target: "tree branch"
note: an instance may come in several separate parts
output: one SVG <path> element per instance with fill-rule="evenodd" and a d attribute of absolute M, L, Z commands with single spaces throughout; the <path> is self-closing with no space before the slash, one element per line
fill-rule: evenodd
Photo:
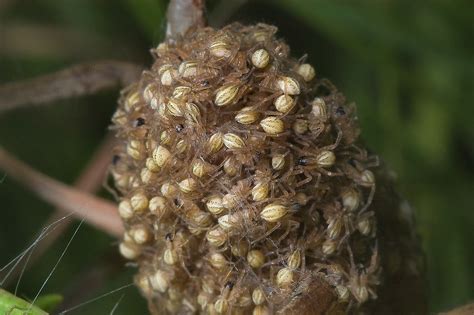
<path fill-rule="evenodd" d="M 75 187 L 80 190 L 86 192 L 95 193 L 102 185 L 107 168 L 109 166 L 112 154 L 112 149 L 116 139 L 109 135 L 98 148 L 89 162 L 75 183 Z M 28 268 L 30 268 L 68 228 L 73 221 L 72 218 L 68 218 L 49 232 L 36 247 L 29 260 Z M 43 225 L 43 228 L 49 226 L 64 217 L 64 213 L 68 213 L 67 209 L 55 209 L 55 210 L 46 221 Z M 13 281 L 21 271 L 21 269 L 15 269 L 7 280 L 3 285 L 8 285 L 8 282 Z"/>
<path fill-rule="evenodd" d="M 90 224 L 108 233 L 113 236 L 118 237 L 123 234 L 123 227 L 115 204 L 111 202 L 98 198 L 63 184 L 45 175 L 40 173 L 18 160 L 0 147 L 0 169 L 2 169 L 10 176 L 33 191 L 42 199 L 66 211 L 71 212 L 77 217 L 83 219 Z"/>
<path fill-rule="evenodd" d="M 166 35 L 168 38 L 178 36 L 176 35 L 184 34 L 193 27 L 202 27 L 206 25 L 205 14 L 205 0 L 171 0 L 168 7 L 167 14 L 167 28 Z"/>
<path fill-rule="evenodd" d="M 93 94 L 99 91 L 121 86 L 126 86 L 138 80 L 142 70 L 140 66 L 124 62 L 114 61 L 100 61 L 96 62 L 77 65 L 54 73 L 23 81 L 10 83 L 0 86 L 0 112 L 18 107 L 22 107 L 28 105 L 36 105 L 48 103 L 56 100 L 60 100 L 80 96 Z"/>

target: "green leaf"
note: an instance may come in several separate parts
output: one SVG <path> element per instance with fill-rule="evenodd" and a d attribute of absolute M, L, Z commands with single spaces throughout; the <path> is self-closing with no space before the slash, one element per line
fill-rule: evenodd
<path fill-rule="evenodd" d="M 62 303 L 63 300 L 63 296 L 59 294 L 49 294 L 47 295 L 43 295 L 39 297 L 38 298 L 35 303 L 36 306 L 42 309 L 47 312 L 51 312 L 58 307 L 60 303 Z"/>

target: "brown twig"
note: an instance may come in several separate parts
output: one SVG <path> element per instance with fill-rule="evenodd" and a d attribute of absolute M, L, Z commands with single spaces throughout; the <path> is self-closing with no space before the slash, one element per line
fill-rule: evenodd
<path fill-rule="evenodd" d="M 193 27 L 202 27 L 206 25 L 205 16 L 205 0 L 171 0 L 168 7 L 167 14 L 167 24 L 166 37 L 174 37 L 178 35 L 183 34 Z"/>
<path fill-rule="evenodd" d="M 90 224 L 116 237 L 123 235 L 123 228 L 122 223 L 117 211 L 116 205 L 110 202 L 83 192 L 63 184 L 31 168 L 14 157 L 0 147 L 0 169 L 2 169 L 9 175 L 33 191 L 41 198 L 57 207 L 73 213 L 73 215 L 84 220 Z"/>
<path fill-rule="evenodd" d="M 44 58 L 64 60 L 70 60 L 79 59 L 86 60 L 100 58 L 100 56 L 106 56 L 109 58 L 119 58 L 124 55 L 131 60 L 140 60 L 141 55 L 136 45 L 123 45 L 118 38 L 106 37 L 92 31 L 79 30 L 66 26 L 46 25 L 42 23 L 32 23 L 22 20 L 21 22 L 11 21 L 0 23 L 1 36 L 0 45 L 0 56 L 10 57 L 19 59 L 26 58 Z M 114 49 L 120 44 L 120 50 Z M 0 0 L 0 11 L 2 0 Z"/>
<path fill-rule="evenodd" d="M 125 86 L 137 80 L 141 74 L 142 68 L 136 65 L 124 62 L 114 61 L 99 61 L 97 62 L 77 65 L 51 74 L 24 81 L 11 83 L 0 86 L 0 112 L 14 108 L 29 105 L 36 105 L 73 97 L 93 94 L 99 91 L 120 86 Z"/>
<path fill-rule="evenodd" d="M 108 136 L 98 148 L 80 176 L 77 180 L 74 186 L 78 189 L 87 192 L 94 193 L 101 188 L 106 170 L 110 162 L 112 149 L 115 142 L 113 137 Z M 28 266 L 31 267 L 67 229 L 73 221 L 70 217 L 66 220 L 64 220 L 47 234 L 37 246 L 30 257 Z M 43 228 L 49 226 L 64 217 L 64 213 L 69 212 L 64 209 L 56 209 L 44 223 Z M 8 279 L 10 281 L 15 280 L 22 269 L 15 269 Z"/>
<path fill-rule="evenodd" d="M 12 2 L 11 0 L 0 0 L 0 10 L 4 10 L 4 9 L 8 8 L 9 4 L 10 6 Z"/>

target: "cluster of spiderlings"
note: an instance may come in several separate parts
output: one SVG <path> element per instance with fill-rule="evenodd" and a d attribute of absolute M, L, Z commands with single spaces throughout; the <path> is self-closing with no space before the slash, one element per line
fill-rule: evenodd
<path fill-rule="evenodd" d="M 316 275 L 331 285 L 339 302 L 357 307 L 374 297 L 379 274 L 374 213 L 370 206 L 375 187 L 374 175 L 371 170 L 378 162 L 358 144 L 359 131 L 353 105 L 347 105 L 344 98 L 328 81 L 317 79 L 312 65 L 289 57 L 289 47 L 275 36 L 276 28 L 268 25 L 245 26 L 233 24 L 222 29 L 202 28 L 180 38 L 168 40 L 151 51 L 156 59 L 150 70 L 143 73 L 140 82 L 123 91 L 119 107 L 113 118 L 114 127 L 120 140 L 111 170 L 120 199 L 119 211 L 127 231 L 119 247 L 122 255 L 136 262 L 139 269 L 136 282 L 155 312 L 173 314 L 276 314 L 301 292 L 303 283 Z"/>

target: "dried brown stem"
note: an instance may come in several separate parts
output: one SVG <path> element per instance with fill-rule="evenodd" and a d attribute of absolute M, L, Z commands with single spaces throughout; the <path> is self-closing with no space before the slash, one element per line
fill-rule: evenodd
<path fill-rule="evenodd" d="M 205 16 L 205 0 L 171 0 L 168 7 L 167 14 L 167 26 L 166 37 L 174 37 L 180 34 L 184 34 L 193 27 L 202 27 L 206 25 Z"/>
<path fill-rule="evenodd" d="M 2 10 L 6 8 L 8 8 L 9 4 L 10 6 L 12 2 L 11 0 L 0 0 L 0 10 Z"/>
<path fill-rule="evenodd" d="M 42 199 L 60 208 L 73 213 L 73 215 L 84 220 L 90 224 L 116 237 L 123 235 L 123 227 L 115 205 L 108 201 L 93 196 L 63 184 L 31 168 L 14 157 L 0 147 L 0 169 L 2 169 L 10 176 L 33 191 Z"/>
<path fill-rule="evenodd" d="M 102 185 L 106 170 L 110 162 L 112 149 L 115 142 L 113 137 L 108 136 L 99 147 L 77 180 L 74 186 L 78 189 L 86 192 L 95 193 Z M 36 247 L 29 260 L 29 266 L 31 267 L 67 229 L 73 221 L 69 217 L 49 232 Z M 45 222 L 44 227 L 50 226 L 50 225 L 64 217 L 64 213 L 69 212 L 65 209 L 56 209 Z M 15 280 L 21 269 L 16 269 L 9 278 L 9 281 Z"/>
<path fill-rule="evenodd" d="M 106 37 L 94 32 L 82 30 L 65 26 L 59 28 L 55 25 L 47 25 L 40 23 L 27 22 L 23 20 L 21 22 L 13 21 L 8 21 L 1 24 L 0 56 L 7 56 L 15 58 L 44 58 L 64 60 L 78 59 L 83 60 L 93 60 L 105 55 L 109 58 L 124 56 L 131 59 L 136 60 L 140 57 L 138 49 L 133 45 L 121 45 L 120 51 L 114 49 L 118 44 L 119 38 Z M 2 0 L 0 0 L 0 11 L 2 4 Z"/>
<path fill-rule="evenodd" d="M 29 105 L 37 105 L 68 98 L 93 94 L 99 91 L 121 86 L 125 86 L 137 80 L 141 74 L 142 68 L 136 65 L 124 62 L 114 61 L 100 61 L 96 62 L 77 65 L 57 72 L 32 79 L 18 82 L 10 83 L 0 86 L 0 112 L 14 108 Z"/>

